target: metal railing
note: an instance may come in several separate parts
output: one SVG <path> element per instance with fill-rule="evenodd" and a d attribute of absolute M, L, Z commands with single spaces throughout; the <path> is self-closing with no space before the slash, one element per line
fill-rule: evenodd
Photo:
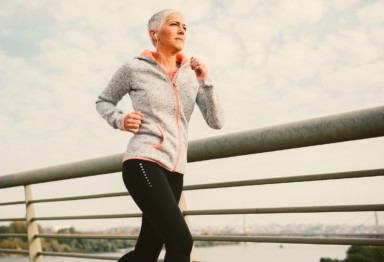
<path fill-rule="evenodd" d="M 379 137 L 384 136 L 384 106 L 280 125 L 192 141 L 188 145 L 188 162 L 202 161 L 237 156 L 313 146 Z M 30 261 L 37 262 L 43 261 L 43 256 L 57 256 L 111 260 L 117 260 L 116 257 L 108 256 L 42 251 L 40 239 L 59 238 L 76 239 L 115 239 L 136 240 L 137 236 L 129 235 L 39 234 L 37 221 L 52 220 L 78 220 L 122 218 L 134 218 L 141 217 L 141 213 L 88 215 L 76 216 L 40 217 L 35 215 L 34 205 L 42 203 L 128 196 L 128 192 L 122 192 L 82 196 L 69 196 L 60 198 L 40 199 L 32 199 L 31 185 L 40 183 L 79 178 L 112 173 L 121 171 L 121 165 L 122 153 L 109 156 L 35 170 L 0 176 L 0 189 L 21 186 L 25 187 L 25 201 L 19 201 L 0 203 L 0 206 L 26 204 L 26 217 L 12 218 L 0 218 L 0 222 L 26 220 L 27 224 L 28 234 L 0 234 L 0 238 L 13 237 L 19 237 L 28 238 L 29 250 L 18 250 L 0 249 L 0 253 L 29 254 Z M 236 187 L 321 181 L 384 176 L 384 169 L 364 170 L 272 178 L 184 186 L 184 191 L 201 190 Z M 347 245 L 367 245 L 380 246 L 384 245 L 384 238 L 344 237 L 338 237 L 266 236 L 216 235 L 193 235 L 195 241 L 265 242 L 284 243 Z M 185 216 L 244 214 L 268 214 L 342 212 L 351 212 L 384 211 L 384 204 L 368 204 L 366 205 L 305 206 L 263 208 L 200 210 L 187 210 L 181 206 Z"/>

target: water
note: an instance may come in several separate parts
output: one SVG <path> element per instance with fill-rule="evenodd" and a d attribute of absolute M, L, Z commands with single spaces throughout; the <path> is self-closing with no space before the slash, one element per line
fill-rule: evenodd
<path fill-rule="evenodd" d="M 225 246 L 205 248 L 201 248 L 196 251 L 197 259 L 207 261 L 234 262 L 232 261 L 251 262 L 319 262 L 321 257 L 327 257 L 337 259 L 344 259 L 346 256 L 346 252 L 349 246 L 332 246 L 310 245 L 297 245 L 289 244 L 291 245 L 267 244 L 243 244 L 245 245 Z"/>
<path fill-rule="evenodd" d="M 220 246 L 200 248 L 196 248 L 196 257 L 198 261 L 217 262 L 231 262 L 235 261 L 248 262 L 314 262 L 319 262 L 321 257 L 326 257 L 336 259 L 345 259 L 346 253 L 348 246 L 309 245 L 289 244 L 262 244 L 248 243 L 249 244 L 244 244 L 225 246 Z M 89 262 L 112 261 L 110 260 L 100 260 L 73 258 L 54 257 L 45 257 L 44 262 Z M 0 257 L 0 262 L 28 262 L 28 257 Z M 121 253 L 108 253 L 107 256 L 121 256 Z"/>

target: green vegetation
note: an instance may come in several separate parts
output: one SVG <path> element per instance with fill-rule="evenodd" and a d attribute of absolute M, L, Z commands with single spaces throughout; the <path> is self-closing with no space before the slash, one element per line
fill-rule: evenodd
<path fill-rule="evenodd" d="M 106 252 L 115 252 L 121 249 L 126 249 L 135 245 L 135 241 L 129 240 L 115 240 L 93 239 L 71 239 L 61 238 L 59 239 L 42 239 L 42 247 L 44 251 L 65 252 L 79 252 L 83 253 Z M 28 246 L 27 239 L 18 237 L 0 238 L 0 248 L 5 249 L 22 249 L 27 250 Z M 19 222 L 13 222 L 8 226 L 0 226 L 0 233 L 16 233 L 27 234 L 26 222 L 21 221 Z M 84 234 L 88 232 L 78 232 L 73 227 L 66 229 L 62 229 L 57 232 L 59 234 Z M 39 231 L 43 233 L 56 233 L 54 232 L 40 229 Z"/>
<path fill-rule="evenodd" d="M 384 247 L 359 246 L 351 246 L 348 250 L 346 259 L 342 260 L 326 258 L 321 258 L 320 262 L 383 262 L 384 260 Z"/>
<path fill-rule="evenodd" d="M 45 239 L 41 239 L 42 245 L 44 251 L 63 252 L 91 253 L 100 252 L 115 252 L 124 249 L 130 248 L 135 245 L 135 241 L 131 240 L 122 240 L 92 239 L 78 239 L 64 238 L 52 239 L 49 238 Z M 352 246 L 348 249 L 346 259 L 342 260 L 327 258 L 321 258 L 320 262 L 384 262 L 384 247 L 358 246 Z M 16 249 L 27 250 L 28 246 L 27 239 L 24 237 L 4 237 L 0 239 L 0 249 Z M 16 221 L 7 226 L 0 226 L 0 233 L 11 234 L 26 234 L 27 232 L 26 221 Z M 80 232 L 71 227 L 72 228 L 62 229 L 57 232 L 53 232 L 49 230 L 38 229 L 42 233 L 73 234 L 102 234 L 106 232 Z M 235 244 L 233 243 L 220 242 L 212 241 L 197 241 L 194 246 L 203 247 L 227 244 Z M 114 229 L 112 234 L 121 234 L 134 235 L 138 233 L 135 229 L 128 230 Z"/>
<path fill-rule="evenodd" d="M 121 249 L 125 249 L 134 246 L 135 242 L 131 240 L 117 240 L 95 239 L 71 239 L 62 238 L 58 239 L 44 239 L 42 242 L 43 250 L 47 251 L 62 252 L 81 252 L 85 253 L 104 252 L 115 252 Z M 67 229 L 62 229 L 57 232 L 59 234 L 83 234 L 86 232 L 79 232 L 72 227 Z"/>
<path fill-rule="evenodd" d="M 11 238 L 1 238 L 0 241 L 0 248 L 5 249 L 28 249 L 28 244 L 25 238 L 13 237 Z M 26 232 L 26 223 L 24 222 L 14 222 L 7 226 L 0 226 L 0 233 L 15 234 L 25 234 Z"/>
<path fill-rule="evenodd" d="M 46 251 L 58 252 L 91 253 L 101 252 L 105 253 L 110 252 L 115 252 L 133 247 L 135 245 L 135 241 L 131 240 L 123 240 L 93 239 L 51 238 L 42 238 L 41 241 L 43 250 Z M 27 250 L 28 248 L 27 237 L 7 237 L 0 239 L 0 249 L 16 249 Z M 16 221 L 18 222 L 13 222 L 8 226 L 0 226 L 0 233 L 9 233 L 26 234 L 27 232 L 26 221 Z M 100 234 L 98 235 L 107 234 L 104 232 L 79 232 L 72 227 L 59 230 L 56 232 L 39 227 L 39 232 L 49 234 Z M 239 244 L 237 243 L 209 241 L 195 241 L 195 247 L 210 247 L 208 246 Z M 138 234 L 138 229 L 114 229 L 108 233 L 119 234 L 134 235 Z M 205 235 L 209 235 L 207 232 Z"/>
<path fill-rule="evenodd" d="M 197 247 L 210 247 L 215 246 L 232 245 L 238 245 L 239 243 L 240 242 L 236 242 L 224 241 L 226 242 L 220 241 L 194 241 L 194 246 Z M 208 232 L 201 232 L 201 235 L 205 236 L 209 236 L 212 235 Z"/>

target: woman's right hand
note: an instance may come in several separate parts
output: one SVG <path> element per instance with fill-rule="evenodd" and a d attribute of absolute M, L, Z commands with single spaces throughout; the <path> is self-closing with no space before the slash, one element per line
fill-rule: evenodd
<path fill-rule="evenodd" d="M 141 121 L 144 115 L 140 112 L 139 111 L 135 111 L 125 116 L 123 120 L 123 126 L 124 130 L 129 132 L 136 133 L 138 132 L 141 124 Z"/>

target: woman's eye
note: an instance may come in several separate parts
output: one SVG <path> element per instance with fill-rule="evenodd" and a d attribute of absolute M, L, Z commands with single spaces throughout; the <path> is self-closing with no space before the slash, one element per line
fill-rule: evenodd
<path fill-rule="evenodd" d="M 171 23 L 170 26 L 179 26 L 179 23 L 178 23 L 174 22 L 176 23 Z M 187 29 L 187 27 L 185 26 L 183 26 L 184 31 L 188 30 Z"/>

